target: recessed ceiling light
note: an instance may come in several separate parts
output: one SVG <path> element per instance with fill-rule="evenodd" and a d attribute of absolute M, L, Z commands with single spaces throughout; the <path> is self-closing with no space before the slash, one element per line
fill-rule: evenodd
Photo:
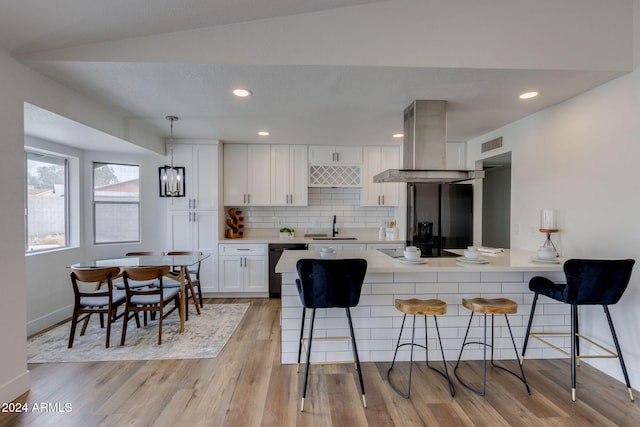
<path fill-rule="evenodd" d="M 397 134 L 393 134 L 393 138 L 400 139 L 398 138 L 403 138 L 404 136 L 404 134 L 402 133 L 395 133 Z"/>
<path fill-rule="evenodd" d="M 518 97 L 521 99 L 528 99 L 536 97 L 539 93 L 536 91 L 531 91 L 523 93 Z"/>
<path fill-rule="evenodd" d="M 263 136 L 268 136 L 271 134 L 267 131 L 260 131 L 259 130 L 258 135 Z"/>
<path fill-rule="evenodd" d="M 248 89 L 241 88 L 237 88 L 233 90 L 233 94 L 239 97 L 247 97 L 252 95 L 252 91 Z"/>

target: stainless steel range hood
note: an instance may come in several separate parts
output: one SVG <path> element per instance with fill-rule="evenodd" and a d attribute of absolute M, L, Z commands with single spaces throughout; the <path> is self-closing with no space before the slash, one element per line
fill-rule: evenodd
<path fill-rule="evenodd" d="M 374 182 L 382 183 L 389 182 L 421 182 L 452 183 L 484 178 L 484 170 L 446 170 L 446 114 L 447 102 L 439 100 L 416 100 L 404 110 L 403 169 L 390 169 L 374 176 Z"/>

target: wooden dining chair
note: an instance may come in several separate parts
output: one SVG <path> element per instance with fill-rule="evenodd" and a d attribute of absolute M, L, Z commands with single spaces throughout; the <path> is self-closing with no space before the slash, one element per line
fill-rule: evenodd
<path fill-rule="evenodd" d="M 200 261 L 198 263 L 188 268 L 185 278 L 185 317 L 188 321 L 188 307 L 189 299 L 192 299 L 195 307 L 198 314 L 200 314 L 200 310 L 203 306 L 203 300 L 200 282 Z M 167 252 L 167 256 L 174 256 L 187 255 L 200 256 L 204 254 L 199 251 L 172 251 Z M 166 288 L 180 286 L 179 282 L 166 280 L 165 285 Z M 179 268 L 173 267 L 172 270 L 175 274 L 179 274 Z M 196 287 L 197 291 L 198 300 L 196 300 Z"/>
<path fill-rule="evenodd" d="M 162 328 L 163 320 L 176 309 L 180 310 L 180 288 L 164 288 L 163 283 L 163 278 L 170 270 L 169 265 L 164 266 L 146 267 L 125 267 L 122 273 L 126 292 L 126 301 L 124 318 L 121 341 L 121 345 L 125 344 L 126 335 L 128 322 L 131 317 L 135 318 L 137 327 L 140 328 L 139 312 L 145 312 L 158 313 L 158 344 L 162 344 Z M 153 280 L 158 281 L 158 286 L 152 288 L 140 289 L 130 286 L 140 281 L 148 281 Z M 165 313 L 165 307 L 172 302 L 176 304 Z M 147 326 L 146 315 L 144 325 Z"/>
<path fill-rule="evenodd" d="M 164 256 L 164 252 L 158 251 L 139 251 L 137 252 L 129 252 L 124 255 L 126 256 Z M 149 281 L 144 281 L 136 282 L 135 284 L 131 284 L 132 287 L 141 288 L 149 287 L 157 285 L 157 283 L 154 279 Z M 115 288 L 124 290 L 124 282 L 119 281 L 114 284 Z"/>
<path fill-rule="evenodd" d="M 119 275 L 120 271 L 119 267 L 105 267 L 107 268 L 72 269 L 70 275 L 74 293 L 74 308 L 71 323 L 71 330 L 68 344 L 68 348 L 72 348 L 77 324 L 81 321 L 85 320 L 80 333 L 81 337 L 85 334 L 90 316 L 95 313 L 100 315 L 100 320 L 101 328 L 105 328 L 104 315 L 107 314 L 106 329 L 106 342 L 105 347 L 108 348 L 110 343 L 111 324 L 117 317 L 117 309 L 121 304 L 125 303 L 125 292 L 121 290 L 113 290 L 113 279 Z M 89 290 L 83 290 L 89 283 L 96 284 L 95 289 Z M 104 282 L 107 286 L 106 290 L 100 287 Z M 84 313 L 85 317 L 79 317 Z"/>

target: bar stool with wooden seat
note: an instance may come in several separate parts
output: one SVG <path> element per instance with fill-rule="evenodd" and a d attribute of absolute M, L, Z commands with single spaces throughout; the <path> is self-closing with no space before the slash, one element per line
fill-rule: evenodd
<path fill-rule="evenodd" d="M 437 316 L 446 314 L 447 308 L 446 302 L 438 299 L 420 299 L 412 298 L 407 300 L 399 299 L 395 299 L 395 306 L 400 312 L 404 313 L 403 319 L 392 363 L 387 372 L 387 379 L 393 390 L 405 398 L 410 398 L 414 350 L 414 347 L 419 347 L 425 349 L 426 353 L 426 366 L 443 376 L 448 382 L 451 396 L 455 396 L 455 390 L 449 375 L 437 321 Z M 391 382 L 390 375 L 395 363 L 396 358 L 399 348 L 407 345 L 411 346 L 408 385 L 407 393 L 403 392 Z M 439 344 L 442 356 L 444 372 L 429 365 L 428 348 L 427 316 L 433 316 Z M 425 328 L 425 345 L 420 344 L 415 342 L 415 332 L 416 316 L 424 316 Z M 407 315 L 413 315 L 412 333 L 410 342 L 401 343 L 402 335 Z"/>
<path fill-rule="evenodd" d="M 491 347 L 491 366 L 510 373 L 523 382 L 529 395 L 531 394 L 529 386 L 526 379 L 522 365 L 518 363 L 520 370 L 520 375 L 494 362 L 494 315 L 503 313 L 517 360 L 519 360 L 518 353 L 507 315 L 517 313 L 518 304 L 514 301 L 506 298 L 487 299 L 480 297 L 470 299 L 463 298 L 462 301 L 463 306 L 471 311 L 471 315 L 457 362 L 454 369 L 454 374 L 463 386 L 477 394 L 483 396 L 486 394 L 487 356 L 487 347 Z M 482 391 L 472 387 L 460 378 L 457 372 L 463 352 L 466 346 L 471 344 L 478 344 L 483 346 L 483 378 Z M 474 317 L 474 313 L 479 313 L 484 315 L 484 338 L 482 342 L 478 341 L 467 341 L 468 334 Z M 491 343 L 487 343 L 487 314 L 491 314 Z"/>

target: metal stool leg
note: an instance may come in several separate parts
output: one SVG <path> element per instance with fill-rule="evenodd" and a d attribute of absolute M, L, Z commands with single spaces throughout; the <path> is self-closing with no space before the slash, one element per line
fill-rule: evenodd
<path fill-rule="evenodd" d="M 530 315 L 526 332 L 524 340 L 523 347 L 520 360 L 520 364 L 522 365 L 524 361 L 525 354 L 531 330 L 532 324 L 533 319 L 539 295 L 538 293 L 535 293 L 532 304 Z"/>
<path fill-rule="evenodd" d="M 392 362 L 387 372 L 387 379 L 393 390 L 397 392 L 400 395 L 405 398 L 409 398 L 410 392 L 410 386 L 409 389 L 409 393 L 404 393 L 397 388 L 392 382 L 390 378 L 390 373 L 394 366 L 398 350 L 402 345 L 400 344 L 403 330 L 406 319 L 407 314 L 404 314 L 402 323 L 399 335 Z M 410 385 L 410 378 L 409 383 Z"/>
<path fill-rule="evenodd" d="M 306 311 L 306 307 L 303 307 L 302 314 L 301 326 L 300 331 L 300 335 L 298 353 L 297 364 L 297 368 L 296 372 L 298 373 L 299 371 L 303 342 L 304 330 Z"/>
<path fill-rule="evenodd" d="M 427 366 L 431 369 L 443 376 L 447 381 L 449 386 L 451 397 L 455 396 L 455 389 L 449 375 L 446 361 L 442 344 L 441 337 L 439 331 L 439 327 L 437 321 L 437 316 L 433 316 L 439 344 L 441 352 L 443 365 L 444 369 L 444 372 L 430 366 L 428 362 L 428 351 L 427 354 Z M 426 330 L 426 315 L 425 317 L 425 332 Z"/>
<path fill-rule="evenodd" d="M 414 347 L 419 347 L 425 349 L 426 353 L 426 366 L 444 377 L 448 382 L 451 396 L 455 396 L 455 389 L 449 376 L 443 349 L 436 316 L 434 314 L 434 320 L 441 352 L 444 369 L 444 372 L 430 365 L 428 355 L 428 337 L 427 316 L 424 316 L 425 322 L 425 344 L 424 346 L 415 342 L 415 314 L 413 320 L 412 335 L 411 342 L 401 343 L 402 334 L 407 315 L 404 314 L 402 323 L 392 363 L 387 372 L 387 379 L 392 389 L 405 398 L 410 398 L 412 378 L 413 358 Z M 406 345 L 411 345 L 410 362 L 408 384 L 408 389 L 406 394 L 391 382 L 390 374 L 394 366 L 397 353 L 399 348 Z"/>
<path fill-rule="evenodd" d="M 576 343 L 576 366 L 579 367 L 581 362 L 580 357 L 580 333 L 579 322 L 578 307 L 576 304 L 576 308 L 575 313 L 571 314 L 573 315 L 573 320 L 575 323 L 575 335 L 574 335 Z"/>
<path fill-rule="evenodd" d="M 571 391 L 572 401 L 576 401 L 576 353 L 577 341 L 576 326 L 577 326 L 575 321 L 577 317 L 577 305 L 573 304 L 571 306 L 571 335 L 570 339 L 571 345 Z"/>
<path fill-rule="evenodd" d="M 506 368 L 495 363 L 494 358 L 494 314 L 491 315 L 491 343 L 487 343 L 487 323 L 486 314 L 484 314 L 484 342 L 472 341 L 467 342 L 467 337 L 472 321 L 474 312 L 472 310 L 469 323 L 467 328 L 458 360 L 454 369 L 454 373 L 459 382 L 468 389 L 479 395 L 484 396 L 486 393 L 486 371 L 487 359 L 486 355 L 487 347 L 491 347 L 491 366 L 510 373 L 524 383 L 528 394 L 531 394 L 524 372 L 522 365 L 519 362 L 519 365 L 521 376 Z M 457 369 L 459 365 L 464 348 L 467 344 L 478 344 L 483 346 L 483 385 L 481 391 L 470 386 L 462 380 L 460 378 L 457 373 Z M 518 360 L 518 353 L 508 319 L 507 315 L 505 314 L 505 318 L 516 357 Z"/>
<path fill-rule="evenodd" d="M 634 399 L 628 375 L 619 344 L 610 313 L 608 308 L 605 304 L 603 306 L 613 338 L 616 350 L 620 363 L 623 373 L 628 390 L 631 402 L 635 400 Z"/>
<path fill-rule="evenodd" d="M 387 372 L 387 379 L 393 390 L 403 397 L 408 399 L 410 396 L 413 361 L 413 352 L 415 332 L 415 315 L 413 316 L 413 320 L 412 337 L 411 342 L 403 343 L 401 345 L 401 339 L 407 314 L 405 313 L 403 317 L 402 325 L 398 339 L 397 345 L 394 353 L 394 357 L 391 365 Z M 409 370 L 408 389 L 407 393 L 403 392 L 392 383 L 390 376 L 391 371 L 395 363 L 396 356 L 399 348 L 406 345 L 411 345 L 410 362 Z"/>
<path fill-rule="evenodd" d="M 471 344 L 483 344 L 485 354 L 484 359 L 484 363 L 485 375 L 486 373 L 486 318 L 485 321 L 485 334 L 485 343 L 474 341 L 467 342 L 467 338 L 473 318 L 474 314 L 472 310 L 470 318 L 467 329 L 464 337 L 462 346 L 459 355 L 457 362 L 454 368 L 454 374 L 458 381 L 466 388 L 472 391 L 477 394 L 484 396 L 485 390 L 481 392 L 471 387 L 462 380 L 460 378 L 457 372 L 464 349 L 466 345 Z"/>
<path fill-rule="evenodd" d="M 515 373 L 510 370 L 498 365 L 494 365 L 494 366 L 512 374 L 522 381 L 525 385 L 528 395 L 532 395 L 525 375 L 524 370 L 521 364 L 518 365 L 520 369 L 521 375 L 520 377 Z M 516 358 L 518 358 L 518 354 L 517 349 L 510 325 L 508 319 L 507 315 L 505 313 L 505 319 L 510 335 Z"/>
<path fill-rule="evenodd" d="M 365 394 L 364 385 L 360 363 L 357 348 L 350 311 L 349 307 L 345 308 L 350 330 L 351 339 L 353 348 L 354 357 L 356 364 L 362 395 L 363 404 L 365 408 L 367 407 Z"/>
<path fill-rule="evenodd" d="M 305 376 L 303 389 L 301 405 L 301 412 L 305 411 L 304 410 L 304 406 L 307 388 L 310 363 L 311 352 L 313 331 L 315 319 L 316 309 L 312 309 L 312 314 L 310 327 L 309 334 L 309 346 L 307 352 L 306 364 L 305 371 Z"/>

